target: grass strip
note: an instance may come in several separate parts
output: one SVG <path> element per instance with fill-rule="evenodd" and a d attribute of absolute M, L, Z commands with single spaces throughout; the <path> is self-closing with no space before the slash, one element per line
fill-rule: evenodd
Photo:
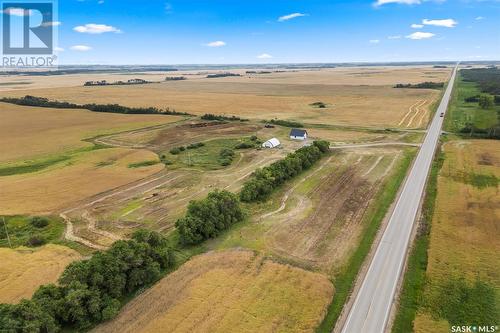
<path fill-rule="evenodd" d="M 444 154 L 439 150 L 437 153 L 432 165 L 422 209 L 422 215 L 418 231 L 408 259 L 408 265 L 404 277 L 403 284 L 398 307 L 392 330 L 393 333 L 402 333 L 413 332 L 413 323 L 423 295 L 428 257 L 427 252 L 430 240 L 429 238 L 432 218 L 435 208 L 435 204 L 437 196 L 437 182 L 438 174 L 444 162 Z"/>
<path fill-rule="evenodd" d="M 387 180 L 385 184 L 378 193 L 370 209 L 365 215 L 364 223 L 365 227 L 359 245 L 345 266 L 334 276 L 333 281 L 335 292 L 333 299 L 323 320 L 316 330 L 317 333 L 330 333 L 341 313 L 343 307 L 351 292 L 360 269 L 368 254 L 382 222 L 395 198 L 400 187 L 406 175 L 408 169 L 416 153 L 414 149 L 405 151 L 403 159 L 399 164 L 395 174 Z"/>

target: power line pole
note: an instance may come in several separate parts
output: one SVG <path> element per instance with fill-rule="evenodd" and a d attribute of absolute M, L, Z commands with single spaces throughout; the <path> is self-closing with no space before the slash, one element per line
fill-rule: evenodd
<path fill-rule="evenodd" d="M 5 219 L 6 218 L 2 217 L 3 222 L 7 238 L 9 245 L 10 248 L 12 248 L 11 242 L 10 239 L 8 232 L 7 226 L 5 220 Z"/>

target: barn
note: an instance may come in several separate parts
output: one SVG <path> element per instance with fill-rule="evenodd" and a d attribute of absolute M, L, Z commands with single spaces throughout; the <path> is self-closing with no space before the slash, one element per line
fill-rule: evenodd
<path fill-rule="evenodd" d="M 281 143 L 280 142 L 277 138 L 271 138 L 262 144 L 262 147 L 267 148 L 274 148 L 279 147 Z"/>
<path fill-rule="evenodd" d="M 299 129 L 295 129 L 295 128 L 291 130 L 290 135 L 290 139 L 295 140 L 306 140 L 308 134 L 306 130 Z"/>

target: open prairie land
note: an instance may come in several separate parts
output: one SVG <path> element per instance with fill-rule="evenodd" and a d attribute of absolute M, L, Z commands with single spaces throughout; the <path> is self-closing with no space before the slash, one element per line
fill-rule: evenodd
<path fill-rule="evenodd" d="M 494 323 L 499 318 L 500 298 L 500 260 L 498 254 L 500 250 L 500 243 L 497 236 L 500 225 L 500 145 L 498 141 L 488 140 L 454 140 L 446 143 L 443 147 L 445 160 L 438 177 L 436 207 L 432 221 L 426 278 L 427 282 L 424 292 L 424 300 L 414 322 L 415 332 L 449 332 L 450 325 L 465 325 L 473 323 L 470 318 L 482 318 L 478 324 Z"/>
<path fill-rule="evenodd" d="M 54 283 L 67 265 L 75 260 L 80 259 L 80 255 L 75 251 L 63 246 L 49 244 L 38 249 L 19 248 L 15 249 L 0 248 L 0 256 L 2 264 L 0 266 L 0 303 L 16 303 L 25 298 L 30 298 L 35 290 L 42 284 Z"/>
<path fill-rule="evenodd" d="M 274 73 L 266 75 L 250 75 L 212 79 L 191 77 L 187 80 L 134 86 L 112 86 L 94 87 L 72 86 L 64 89 L 44 88 L 39 89 L 6 91 L 4 95 L 13 96 L 32 95 L 79 103 L 117 103 L 129 106 L 154 106 L 162 108 L 168 107 L 184 112 L 200 115 L 207 113 L 234 115 L 252 119 L 294 119 L 309 123 L 335 124 L 344 126 L 401 127 L 419 128 L 425 126 L 428 120 L 430 107 L 439 96 L 439 92 L 435 90 L 417 89 L 393 89 L 393 84 L 429 81 L 445 81 L 449 73 L 448 69 L 436 69 L 429 67 L 417 68 L 360 68 Z M 327 108 L 316 108 L 310 104 L 320 101 L 327 104 Z"/>
<path fill-rule="evenodd" d="M 83 152 L 70 155 L 68 159 L 57 163 L 43 170 L 37 172 L 11 175 L 0 177 L 0 215 L 29 214 L 50 214 L 70 204 L 85 198 L 140 179 L 160 171 L 164 167 L 161 163 L 137 168 L 129 168 L 130 164 L 148 161 L 158 161 L 157 155 L 149 151 L 118 148 L 110 148 Z"/>
<path fill-rule="evenodd" d="M 266 252 L 291 261 L 301 266 L 323 271 L 329 275 L 338 273 L 339 269 L 344 266 L 358 244 L 367 222 L 367 211 L 381 190 L 389 177 L 393 176 L 403 159 L 404 151 L 396 148 L 381 149 L 377 148 L 355 149 L 334 153 L 329 157 L 325 157 L 320 165 L 272 197 L 268 203 L 252 208 L 255 213 L 251 224 L 242 227 L 228 234 L 222 242 L 215 246 L 219 248 L 244 247 Z"/>
<path fill-rule="evenodd" d="M 312 332 L 322 319 L 333 293 L 331 282 L 323 275 L 271 261 L 250 251 L 234 251 L 213 252 L 195 257 L 167 277 L 126 305 L 117 318 L 96 328 L 93 332 L 136 332 L 149 333 L 166 331 L 175 332 Z"/>
<path fill-rule="evenodd" d="M 0 103 L 0 145 L 2 153 L 0 157 L 0 167 L 9 162 L 19 162 L 63 154 L 69 151 L 93 146 L 91 144 L 82 140 L 95 136 L 174 122 L 182 119 L 181 117 L 162 115 L 131 115 L 91 112 L 86 110 L 67 109 L 57 109 L 21 106 L 4 103 Z"/>

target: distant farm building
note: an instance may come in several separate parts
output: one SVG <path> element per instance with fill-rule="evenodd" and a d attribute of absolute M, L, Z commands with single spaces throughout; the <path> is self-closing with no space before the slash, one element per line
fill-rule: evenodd
<path fill-rule="evenodd" d="M 290 132 L 290 139 L 295 140 L 306 140 L 308 134 L 306 130 L 298 129 L 292 129 Z"/>
<path fill-rule="evenodd" d="M 267 148 L 275 148 L 280 146 L 281 145 L 280 141 L 276 138 L 271 138 L 271 139 L 267 141 L 262 144 L 262 147 Z"/>

